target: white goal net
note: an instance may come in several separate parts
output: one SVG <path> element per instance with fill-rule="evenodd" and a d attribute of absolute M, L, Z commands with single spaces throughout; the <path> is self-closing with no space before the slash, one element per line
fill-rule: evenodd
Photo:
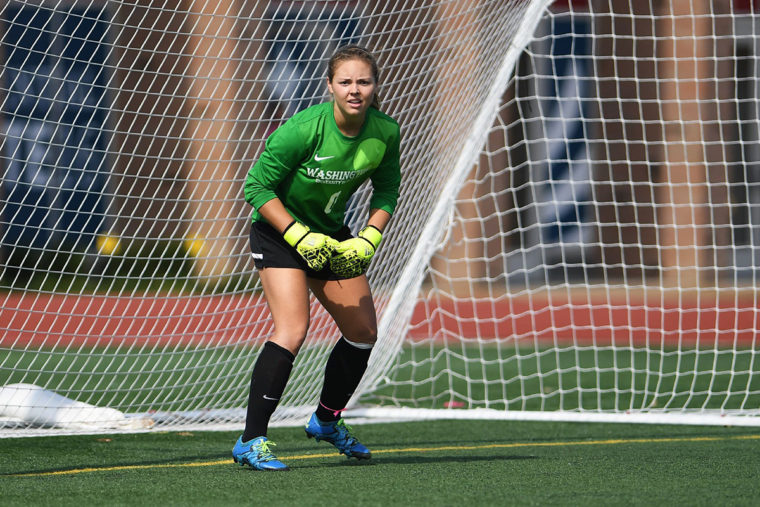
<path fill-rule="evenodd" d="M 544 418 L 754 424 L 760 408 L 760 367 L 757 356 L 760 195 L 756 21 L 751 5 L 674 0 L 666 10 L 659 2 L 573 2 L 561 5 L 539 0 L 257 1 L 10 1 L 0 5 L 3 66 L 0 76 L 0 163 L 3 173 L 0 210 L 0 435 L 190 427 L 241 428 L 252 364 L 273 328 L 246 245 L 250 208 L 242 202 L 242 183 L 266 136 L 295 111 L 325 99 L 325 64 L 335 47 L 352 41 L 370 47 L 381 62 L 381 106 L 402 125 L 402 194 L 399 207 L 370 272 L 380 323 L 380 337 L 352 410 L 354 416 Z M 329 317 L 314 301 L 309 337 L 298 357 L 274 424 L 301 424 L 316 405 L 324 362 L 339 333 Z M 364 188 L 351 201 L 347 216 L 354 229 L 366 216 L 370 188 Z"/>
<path fill-rule="evenodd" d="M 367 413 L 390 416 L 608 421 L 702 424 L 760 424 L 759 303 L 758 299 L 760 180 L 758 161 L 758 20 L 751 4 L 694 0 L 665 2 L 572 2 L 547 9 L 505 90 L 498 112 L 477 160 L 457 196 L 455 208 L 429 267 L 402 350 L 369 399 L 378 406 Z"/>

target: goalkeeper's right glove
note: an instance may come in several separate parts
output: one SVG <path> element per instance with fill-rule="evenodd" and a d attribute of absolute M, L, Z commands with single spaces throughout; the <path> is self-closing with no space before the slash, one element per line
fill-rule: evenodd
<path fill-rule="evenodd" d="M 283 237 L 288 244 L 295 248 L 298 253 L 307 263 L 310 268 L 316 271 L 321 270 L 330 258 L 338 242 L 329 236 L 319 233 L 313 232 L 305 225 L 295 220 L 283 231 Z"/>

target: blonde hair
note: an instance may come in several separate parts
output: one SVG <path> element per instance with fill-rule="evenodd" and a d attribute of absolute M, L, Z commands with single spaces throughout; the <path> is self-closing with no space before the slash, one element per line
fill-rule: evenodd
<path fill-rule="evenodd" d="M 332 82 L 336 68 L 341 63 L 345 61 L 357 59 L 365 62 L 370 65 L 376 86 L 379 86 L 379 68 L 376 60 L 369 50 L 361 46 L 353 44 L 349 44 L 338 48 L 333 54 L 328 62 L 327 71 L 327 75 L 328 81 Z M 376 89 L 371 106 L 380 109 L 380 99 Z"/>

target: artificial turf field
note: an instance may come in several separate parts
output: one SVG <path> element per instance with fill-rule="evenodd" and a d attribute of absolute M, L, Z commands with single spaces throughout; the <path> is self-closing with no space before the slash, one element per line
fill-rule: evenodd
<path fill-rule="evenodd" d="M 271 428 L 269 437 L 278 444 L 276 454 L 292 468 L 290 472 L 256 472 L 233 464 L 229 452 L 238 434 L 227 432 L 179 432 L 0 439 L 0 505 L 423 505 L 760 505 L 760 427 L 730 427 L 488 421 L 427 421 L 354 426 L 355 434 L 374 451 L 372 460 L 357 462 L 338 455 L 329 444 L 307 440 L 300 428 Z"/>
<path fill-rule="evenodd" d="M 234 465 L 229 452 L 240 432 L 179 432 L 0 439 L 0 506 L 35 505 L 327 505 L 412 505 L 760 505 L 760 427 L 736 427 L 487 421 L 460 420 L 354 425 L 355 434 L 374 452 L 370 462 L 348 461 L 327 444 L 307 440 L 301 428 L 274 427 L 268 436 L 279 445 L 273 451 L 293 469 L 286 473 L 257 472 Z M 453 392 L 468 392 L 473 399 L 498 400 L 515 392 L 523 394 L 495 408 L 514 410 L 632 409 L 644 407 L 754 409 L 760 404 L 760 365 L 753 349 L 702 349 L 693 351 L 571 348 L 528 350 L 493 347 L 462 348 L 445 355 L 438 346 L 405 349 L 394 380 L 402 386 L 380 387 L 368 401 L 423 399 L 422 408 L 442 408 Z M 94 355 L 49 351 L 32 355 L 13 352 L 0 356 L 0 374 L 7 374 L 8 382 L 23 382 L 27 371 L 40 372 L 42 365 L 55 364 L 62 373 L 37 374 L 37 381 L 77 392 L 92 384 L 115 399 L 102 400 L 105 405 L 142 407 L 167 372 L 184 372 L 184 383 L 214 393 L 204 382 L 214 382 L 221 370 L 234 370 L 239 353 L 231 350 L 213 363 L 218 370 L 196 367 L 195 352 L 154 350 L 146 355 L 111 355 L 107 350 Z M 151 402 L 163 410 L 178 409 L 168 396 Z M 195 395 L 186 388 L 170 392 L 178 401 Z M 481 382 L 469 386 L 462 383 L 464 376 Z"/>

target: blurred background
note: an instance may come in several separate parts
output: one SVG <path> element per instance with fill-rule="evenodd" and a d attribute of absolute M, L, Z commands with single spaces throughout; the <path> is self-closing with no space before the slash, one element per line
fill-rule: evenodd
<path fill-rule="evenodd" d="M 2 196 L 0 227 L 3 284 L 23 288 L 44 264 L 64 273 L 93 270 L 99 254 L 123 254 L 96 268 L 126 275 L 156 256 L 165 260 L 152 270 L 216 277 L 247 271 L 245 207 L 238 188 L 266 136 L 295 111 L 324 99 L 324 59 L 337 45 L 363 40 L 382 45 L 382 26 L 404 21 L 389 14 L 368 19 L 358 2 L 289 2 L 187 2 L 169 11 L 158 1 L 112 1 L 26 2 L 10 0 L 0 6 L 2 61 L 0 80 Z M 465 219 L 444 257 L 468 260 L 461 269 L 490 278 L 511 272 L 514 282 L 586 280 L 617 278 L 683 285 L 718 284 L 722 278 L 754 280 L 760 260 L 760 207 L 758 127 L 758 51 L 756 6 L 750 1 L 554 1 L 511 79 L 481 163 L 463 195 L 494 196 L 492 214 L 460 202 L 458 214 Z M 415 64 L 396 64 L 388 69 L 391 112 L 404 121 L 409 104 L 426 96 L 418 74 L 402 86 L 404 71 Z M 402 63 L 415 44 L 397 46 L 393 61 Z M 514 252 L 495 262 L 496 252 Z M 479 225 L 467 226 L 474 212 Z M 476 244 L 473 235 L 490 238 Z"/>
<path fill-rule="evenodd" d="M 755 414 L 759 394 L 756 343 L 760 309 L 757 286 L 760 264 L 760 6 L 746 0 L 602 0 L 574 1 L 474 0 L 322 1 L 0 0 L 0 384 L 32 384 L 84 402 L 149 416 L 159 424 L 240 423 L 254 356 L 274 329 L 248 252 L 249 206 L 243 202 L 242 185 L 267 136 L 295 111 L 326 99 L 326 61 L 337 46 L 355 41 L 373 49 L 380 63 L 382 108 L 402 126 L 402 192 L 394 218 L 369 272 L 381 336 L 357 397 L 378 405 L 444 407 L 445 402 L 506 410 L 734 410 Z M 275 418 L 294 422 L 312 409 L 321 381 L 321 363 L 340 334 L 329 315 L 312 299 L 309 339 L 294 367 L 294 383 Z M 355 229 L 365 220 L 371 187 L 364 185 L 347 208 L 348 225 Z"/>

